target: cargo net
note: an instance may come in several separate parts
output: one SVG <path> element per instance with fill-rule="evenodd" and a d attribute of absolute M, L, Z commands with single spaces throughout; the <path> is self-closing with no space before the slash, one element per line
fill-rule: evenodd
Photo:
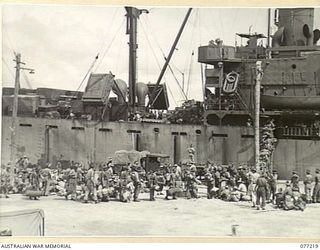
<path fill-rule="evenodd" d="M 198 125 L 203 124 L 203 118 L 204 120 L 203 111 L 203 103 L 198 101 L 192 100 L 188 100 L 183 103 L 181 107 L 177 107 L 174 111 L 172 111 L 168 117 L 168 121 L 173 124 L 193 124 Z"/>
<path fill-rule="evenodd" d="M 274 135 L 275 126 L 274 121 L 275 120 L 271 119 L 266 122 L 260 129 L 260 154 L 259 161 L 262 166 L 269 168 L 271 167 L 272 160 L 272 156 L 276 146 L 277 140 Z"/>

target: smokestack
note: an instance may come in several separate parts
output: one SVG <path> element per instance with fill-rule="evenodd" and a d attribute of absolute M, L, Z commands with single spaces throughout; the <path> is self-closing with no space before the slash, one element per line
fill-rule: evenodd
<path fill-rule="evenodd" d="M 281 46 L 312 46 L 314 41 L 313 40 L 313 32 L 314 12 L 314 8 L 293 8 L 287 9 L 278 9 L 279 15 L 278 25 L 279 29 L 284 28 L 282 36 L 283 43 L 282 41 Z"/>

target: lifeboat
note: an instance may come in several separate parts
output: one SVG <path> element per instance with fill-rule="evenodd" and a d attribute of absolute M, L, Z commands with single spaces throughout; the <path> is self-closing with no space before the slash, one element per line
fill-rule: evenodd
<path fill-rule="evenodd" d="M 263 108 L 272 109 L 310 109 L 314 110 L 316 109 L 320 109 L 320 96 L 285 96 L 265 95 L 261 95 L 261 105 Z"/>

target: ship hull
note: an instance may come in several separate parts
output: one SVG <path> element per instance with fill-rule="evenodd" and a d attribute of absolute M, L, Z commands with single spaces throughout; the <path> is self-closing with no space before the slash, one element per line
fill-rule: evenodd
<path fill-rule="evenodd" d="M 54 166 L 58 160 L 73 160 L 86 164 L 90 161 L 104 162 L 118 150 L 146 150 L 153 153 L 161 153 L 170 156 L 170 163 L 189 162 L 188 147 L 192 144 L 196 151 L 195 159 L 198 164 L 204 164 L 208 161 L 217 164 L 226 164 L 230 163 L 251 165 L 254 161 L 254 132 L 252 127 L 240 126 L 216 126 L 194 125 L 164 124 L 154 124 L 134 122 L 100 122 L 92 121 L 84 123 L 76 120 L 56 119 L 44 119 L 24 117 L 18 117 L 19 128 L 16 134 L 16 157 L 28 155 L 32 163 L 36 163 L 38 159 L 49 160 Z M 285 178 L 290 175 L 292 170 L 296 170 L 299 174 L 303 174 L 307 168 L 313 171 L 317 168 L 320 161 L 320 141 L 312 141 L 305 139 L 279 139 L 273 157 L 273 167 L 278 170 L 280 178 Z M 2 144 L 1 161 L 5 164 L 10 160 L 11 130 L 11 117 L 2 116 Z"/>

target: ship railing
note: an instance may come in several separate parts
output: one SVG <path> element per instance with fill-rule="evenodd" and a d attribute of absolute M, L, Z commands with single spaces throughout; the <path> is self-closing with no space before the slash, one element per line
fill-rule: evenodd
<path fill-rule="evenodd" d="M 297 127 L 285 127 L 279 128 L 283 131 L 281 131 L 281 135 L 285 137 L 320 137 L 320 128 L 316 127 L 302 127 L 295 126 Z"/>

